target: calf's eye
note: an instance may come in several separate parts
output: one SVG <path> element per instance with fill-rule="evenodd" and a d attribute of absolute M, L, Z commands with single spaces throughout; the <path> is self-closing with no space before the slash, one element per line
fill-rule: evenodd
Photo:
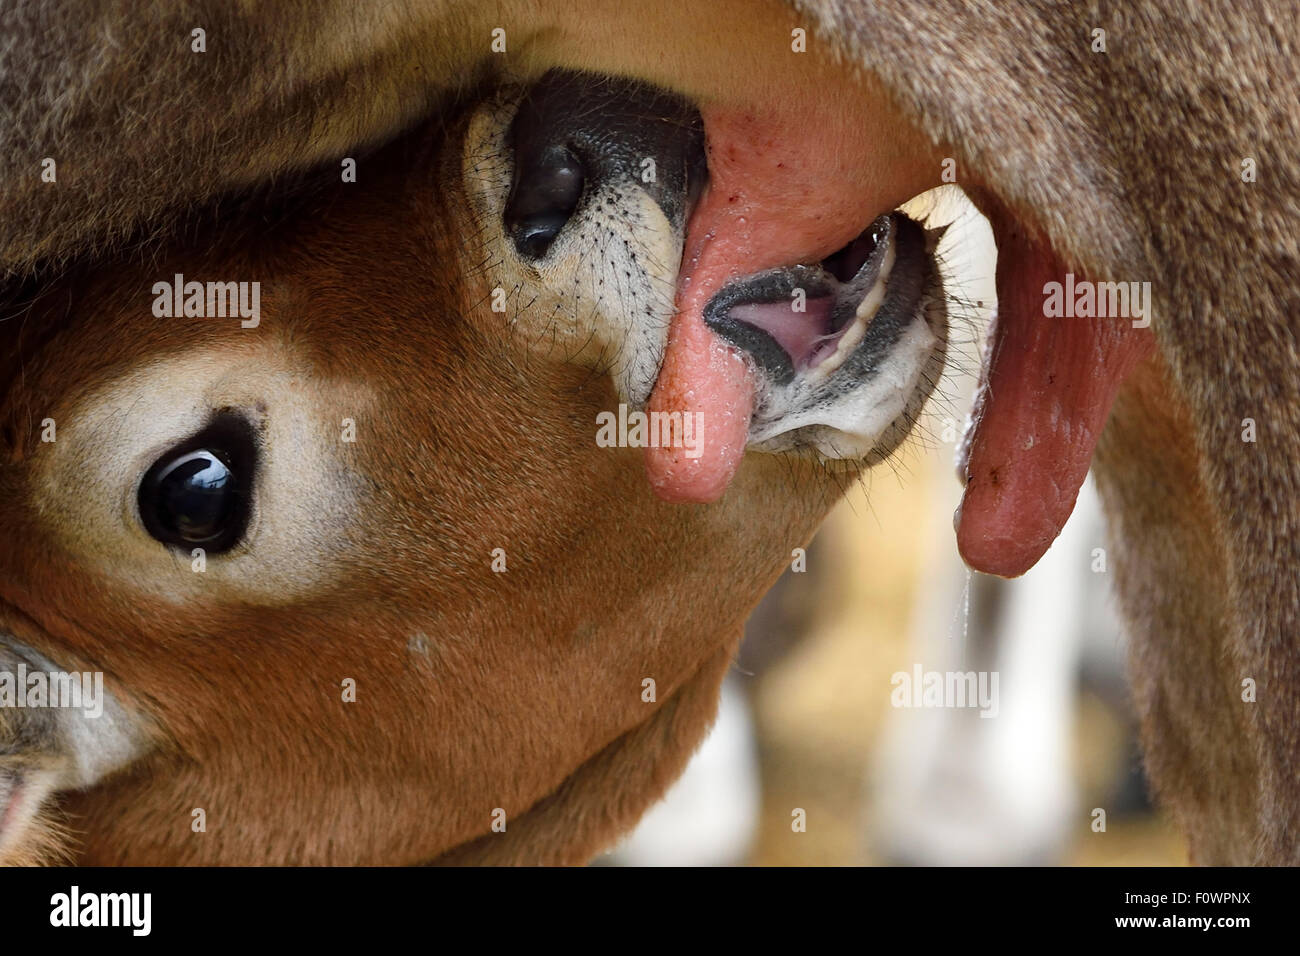
<path fill-rule="evenodd" d="M 203 547 L 210 555 L 228 550 L 237 544 L 247 528 L 251 505 L 255 451 L 251 428 L 243 419 L 227 417 L 216 420 L 190 439 L 161 456 L 144 475 L 138 491 L 138 512 L 147 533 L 162 543 L 183 548 Z"/>

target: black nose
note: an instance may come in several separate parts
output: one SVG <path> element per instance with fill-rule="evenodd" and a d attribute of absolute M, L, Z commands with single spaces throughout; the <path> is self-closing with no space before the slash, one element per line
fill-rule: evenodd
<path fill-rule="evenodd" d="M 623 183 L 638 185 L 657 203 L 674 229 L 681 234 L 691 206 L 707 179 L 702 119 L 693 105 L 680 96 L 636 81 L 568 71 L 551 71 L 529 90 L 522 101 L 511 129 L 515 174 L 505 213 L 505 227 L 521 256 L 541 259 L 584 201 L 599 193 L 603 186 Z"/>

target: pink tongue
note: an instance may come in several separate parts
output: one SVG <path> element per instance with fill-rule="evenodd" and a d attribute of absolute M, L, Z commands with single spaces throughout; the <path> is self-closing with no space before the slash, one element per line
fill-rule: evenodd
<path fill-rule="evenodd" d="M 1065 281 L 1066 270 L 1048 247 L 1029 238 L 1019 226 L 993 221 L 998 247 L 998 317 L 989 343 L 981 387 L 973 414 L 975 425 L 962 454 L 967 487 L 955 517 L 959 551 L 968 565 L 979 571 L 1011 577 L 1024 573 L 1044 554 L 1069 517 L 1092 458 L 1094 448 L 1123 378 L 1153 350 L 1154 340 L 1148 329 L 1134 329 L 1130 318 L 1044 317 L 1044 283 Z"/>
<path fill-rule="evenodd" d="M 721 496 L 739 467 L 754 406 L 755 386 L 747 361 L 703 324 L 703 309 L 715 293 L 731 280 L 777 266 L 819 260 L 847 244 L 882 210 L 871 189 L 846 188 L 846 184 L 861 182 L 864 157 L 836 138 L 836 124 L 800 113 L 762 116 L 704 108 L 702 113 L 708 138 L 710 182 L 688 225 L 683 266 L 679 276 L 674 319 L 664 363 L 648 406 L 651 412 L 697 412 L 702 440 L 698 457 L 688 457 L 682 448 L 647 448 L 645 466 L 654 490 L 667 501 L 710 502 Z"/>

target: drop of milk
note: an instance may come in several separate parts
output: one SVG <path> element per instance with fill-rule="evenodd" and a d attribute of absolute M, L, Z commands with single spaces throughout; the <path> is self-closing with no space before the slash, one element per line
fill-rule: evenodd
<path fill-rule="evenodd" d="M 973 574 L 969 567 L 966 570 L 965 582 L 962 594 L 962 604 L 960 610 L 954 612 L 954 618 L 952 630 L 955 638 L 957 637 L 955 624 L 956 615 L 960 614 L 962 619 L 959 640 L 959 654 L 964 658 L 968 643 L 968 638 L 970 603 L 970 593 Z"/>

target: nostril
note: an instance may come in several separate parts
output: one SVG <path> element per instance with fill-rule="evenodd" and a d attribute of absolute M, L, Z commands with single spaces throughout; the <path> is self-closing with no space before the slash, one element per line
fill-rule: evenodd
<path fill-rule="evenodd" d="M 643 197 L 659 207 L 672 230 L 679 234 L 707 176 L 702 119 L 694 106 L 679 96 L 638 81 L 552 69 L 523 95 L 509 131 L 509 148 L 513 156 L 513 179 L 504 214 L 505 232 L 523 258 L 542 259 L 570 221 L 585 214 L 584 203 L 598 204 L 602 195 L 610 215 L 617 215 L 619 208 L 633 209 Z"/>
<path fill-rule="evenodd" d="M 582 162 L 567 145 L 551 144 L 529 154 L 517 147 L 515 177 L 505 214 L 505 226 L 520 255 L 534 259 L 543 257 L 559 233 L 575 212 L 583 193 L 586 177 Z"/>

